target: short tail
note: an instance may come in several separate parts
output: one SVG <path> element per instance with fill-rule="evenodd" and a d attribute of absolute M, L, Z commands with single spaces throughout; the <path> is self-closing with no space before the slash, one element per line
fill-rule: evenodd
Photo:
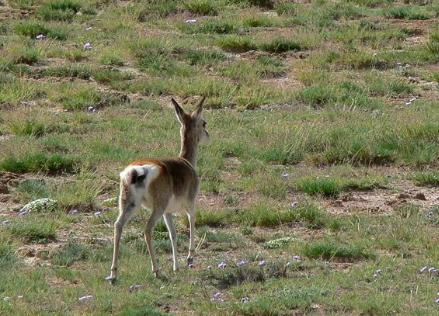
<path fill-rule="evenodd" d="M 134 184 L 138 183 L 142 183 L 145 179 L 147 175 L 148 171 L 146 168 L 139 166 L 129 166 L 124 170 L 120 173 L 120 177 L 121 181 L 122 182 L 126 185 Z"/>

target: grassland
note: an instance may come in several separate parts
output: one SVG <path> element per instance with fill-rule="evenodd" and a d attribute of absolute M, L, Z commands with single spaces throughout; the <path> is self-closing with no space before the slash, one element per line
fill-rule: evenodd
<path fill-rule="evenodd" d="M 314 0 L 293 2 L 265 0 L 106 1 L 102 0 L 0 0 L 0 315 L 160 315 L 164 314 L 231 315 L 438 315 L 438 272 L 429 268 L 439 268 L 438 228 L 439 222 L 439 27 L 439 3 L 434 0 Z M 164 223 L 157 226 L 154 240 L 165 279 L 154 279 L 142 234 L 149 212 L 141 211 L 124 230 L 119 282 L 112 287 L 103 280 L 109 272 L 112 248 L 112 225 L 117 214 L 118 172 L 136 158 L 173 156 L 179 151 L 178 124 L 168 103 L 173 95 L 191 110 L 200 95 L 207 95 L 205 117 L 213 142 L 200 149 L 198 168 L 202 183 L 197 209 L 197 253 L 194 268 L 172 273 L 170 244 Z M 56 200 L 56 207 L 19 215 L 21 206 L 40 197 Z M 188 247 L 187 221 L 183 218 L 177 220 L 179 260 L 183 263 Z M 89 302 L 78 299 L 91 294 Z M 224 261 L 225 269 L 217 268 Z"/>

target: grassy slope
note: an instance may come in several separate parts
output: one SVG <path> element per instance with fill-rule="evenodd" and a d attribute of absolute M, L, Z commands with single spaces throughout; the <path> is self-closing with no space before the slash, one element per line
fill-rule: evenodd
<path fill-rule="evenodd" d="M 439 58 L 438 4 L 434 1 L 355 0 L 351 1 L 312 1 L 302 4 L 247 0 L 129 1 L 12 0 L 0 5 L 0 170 L 20 174 L 9 181 L 10 174 L 2 173 L 0 219 L 10 220 L 0 231 L 0 314 L 40 313 L 149 315 L 169 312 L 205 314 L 281 315 L 294 313 L 431 315 L 436 313 L 437 276 L 417 273 L 420 267 L 438 264 L 437 242 L 438 208 L 433 208 L 439 155 L 438 66 Z M 199 208 L 197 240 L 203 240 L 193 269 L 174 275 L 170 269 L 170 247 L 163 223 L 157 229 L 156 244 L 167 280 L 153 279 L 141 232 L 148 214 L 142 212 L 125 229 L 119 283 L 113 287 L 102 281 L 110 268 L 112 224 L 116 216 L 115 201 L 104 201 L 117 195 L 117 172 L 130 160 L 146 156 L 168 156 L 178 152 L 178 126 L 169 104 L 170 95 L 176 96 L 190 108 L 198 95 L 208 95 L 206 117 L 213 142 L 201 150 L 198 168 L 203 181 Z M 53 213 L 35 213 L 17 218 L 15 208 L 41 196 L 57 199 L 59 208 Z M 178 221 L 180 260 L 187 249 L 186 221 Z M 396 197 L 401 192 L 426 191 L 428 202 Z M 379 208 L 355 200 L 355 194 L 384 200 Z M 79 303 L 79 296 L 94 295 L 93 302 Z M 221 292 L 224 302 L 210 301 L 214 293 Z M 146 287 L 131 293 L 129 286 L 142 283 Z M 215 267 L 225 259 L 229 265 L 223 272 Z M 243 259 L 251 261 L 243 267 L 236 267 L 236 262 Z M 292 262 L 292 255 L 302 255 L 302 262 Z M 258 262 L 265 258 L 267 266 L 259 269 Z M 291 201 L 298 201 L 298 207 L 290 208 Z M 93 49 L 82 48 L 89 41 Z M 40 33 L 45 39 L 35 40 Z"/>

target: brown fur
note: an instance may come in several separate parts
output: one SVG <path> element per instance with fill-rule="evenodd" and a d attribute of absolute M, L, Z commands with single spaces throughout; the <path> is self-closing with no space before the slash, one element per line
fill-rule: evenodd
<path fill-rule="evenodd" d="M 152 269 L 155 274 L 159 274 L 158 264 L 152 244 L 153 231 L 156 223 L 163 216 L 170 235 L 173 254 L 174 270 L 177 271 L 176 246 L 176 234 L 171 213 L 185 211 L 188 217 L 190 226 L 190 241 L 188 259 L 188 263 L 192 263 L 192 255 L 194 251 L 195 218 L 194 205 L 199 186 L 199 180 L 195 169 L 198 144 L 209 136 L 205 128 L 206 123 L 201 117 L 203 97 L 196 110 L 190 114 L 185 113 L 176 101 L 172 99 L 177 117 L 181 124 L 180 134 L 181 138 L 181 148 L 179 157 L 175 158 L 155 159 L 147 159 L 132 162 L 121 174 L 119 205 L 119 216 L 114 225 L 114 242 L 113 261 L 110 275 L 107 279 L 113 282 L 117 275 L 117 261 L 119 253 L 119 245 L 123 227 L 130 219 L 141 205 L 151 208 L 152 212 L 145 229 L 145 239 L 151 259 Z"/>

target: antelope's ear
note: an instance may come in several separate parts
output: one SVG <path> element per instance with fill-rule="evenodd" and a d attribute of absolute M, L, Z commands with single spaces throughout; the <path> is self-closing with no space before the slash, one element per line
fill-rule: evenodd
<path fill-rule="evenodd" d="M 206 98 L 204 95 L 199 102 L 196 109 L 193 114 L 194 115 L 199 118 L 200 116 L 201 118 L 201 114 L 203 109 L 203 104 Z"/>
<path fill-rule="evenodd" d="M 184 122 L 184 119 L 186 114 L 180 105 L 176 102 L 174 98 L 171 98 L 172 103 L 174 107 L 176 115 L 181 124 L 185 123 Z"/>

